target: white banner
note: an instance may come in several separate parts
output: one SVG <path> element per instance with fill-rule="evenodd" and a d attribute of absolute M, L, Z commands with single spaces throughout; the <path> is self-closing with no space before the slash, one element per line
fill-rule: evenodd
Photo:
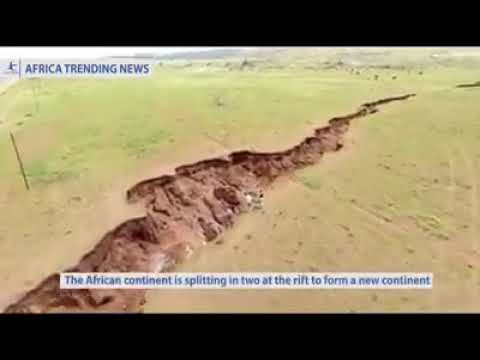
<path fill-rule="evenodd" d="M 20 59 L 2 60 L 1 64 L 0 75 L 5 76 L 23 78 L 57 78 L 98 77 L 102 78 L 129 77 L 141 77 L 150 76 L 153 72 L 155 61 L 150 59 L 120 58 L 105 58 L 103 59 Z"/>
<path fill-rule="evenodd" d="M 60 279 L 60 288 L 65 289 L 433 289 L 433 273 L 427 273 L 62 273 Z"/>

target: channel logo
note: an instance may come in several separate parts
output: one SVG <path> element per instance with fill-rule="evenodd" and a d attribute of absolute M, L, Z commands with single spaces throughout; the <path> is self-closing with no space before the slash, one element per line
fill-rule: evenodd
<path fill-rule="evenodd" d="M 20 67 L 19 62 L 15 61 L 8 61 L 2 68 L 2 74 L 5 75 L 19 75 Z"/>

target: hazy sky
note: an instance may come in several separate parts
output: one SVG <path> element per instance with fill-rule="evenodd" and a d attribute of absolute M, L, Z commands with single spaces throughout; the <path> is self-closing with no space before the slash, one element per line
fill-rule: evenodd
<path fill-rule="evenodd" d="M 17 58 L 92 58 L 108 56 L 131 55 L 138 53 L 145 53 L 166 54 L 175 52 L 196 51 L 215 49 L 215 47 L 0 47 L 0 58 L 4 59 Z M 237 49 L 240 47 L 231 47 L 228 49 Z"/>

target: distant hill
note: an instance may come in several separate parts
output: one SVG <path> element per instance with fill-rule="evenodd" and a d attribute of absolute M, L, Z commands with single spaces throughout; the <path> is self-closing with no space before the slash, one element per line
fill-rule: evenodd
<path fill-rule="evenodd" d="M 125 56 L 125 58 L 152 59 L 157 61 L 178 60 L 190 62 L 197 60 L 203 61 L 218 60 L 236 60 L 240 61 L 247 59 L 256 66 L 277 67 L 289 66 L 293 64 L 306 68 L 334 68 L 340 66 L 345 66 L 365 68 L 405 69 L 415 67 L 420 68 L 434 66 L 460 66 L 472 68 L 480 66 L 480 48 L 429 48 L 425 47 L 397 48 L 325 47 L 258 47 L 256 48 L 240 48 L 194 49 L 184 52 L 176 52 L 168 54 L 138 53 L 131 56 Z"/>
<path fill-rule="evenodd" d="M 258 48 L 249 58 L 263 59 L 267 61 L 285 65 L 294 64 L 303 64 L 303 66 L 323 66 L 328 67 L 343 66 L 374 68 L 405 69 L 415 67 L 419 68 L 435 66 L 459 66 L 473 68 L 480 66 L 480 48 L 434 48 L 422 47 L 400 48 L 336 47 L 294 47 L 284 48 Z"/>
<path fill-rule="evenodd" d="M 221 59 L 241 56 L 249 52 L 249 50 L 241 49 L 214 49 L 210 50 L 203 50 L 187 52 L 181 52 L 162 55 L 158 55 L 156 58 L 160 60 L 200 60 Z"/>

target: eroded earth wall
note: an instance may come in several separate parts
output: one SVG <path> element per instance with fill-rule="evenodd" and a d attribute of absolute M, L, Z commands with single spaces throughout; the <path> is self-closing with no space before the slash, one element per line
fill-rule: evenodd
<path fill-rule="evenodd" d="M 128 220 L 106 234 L 92 250 L 81 258 L 80 262 L 65 272 L 156 272 L 167 271 L 206 242 L 211 241 L 234 224 L 235 217 L 250 210 L 259 198 L 263 197 L 263 191 L 278 177 L 315 163 L 327 152 L 334 152 L 342 149 L 344 134 L 348 131 L 351 120 L 377 112 L 380 105 L 407 99 L 415 94 L 387 98 L 364 104 L 354 113 L 331 119 L 327 126 L 316 129 L 313 135 L 292 148 L 281 152 L 261 153 L 246 151 L 234 152 L 223 158 L 210 159 L 176 168 L 174 175 L 166 175 L 140 182 L 127 191 L 127 202 L 144 202 L 146 210 L 145 216 Z M 145 290 L 67 290 L 58 288 L 60 275 L 56 272 L 5 310 L 8 313 L 81 312 L 140 312 L 145 301 Z"/>

